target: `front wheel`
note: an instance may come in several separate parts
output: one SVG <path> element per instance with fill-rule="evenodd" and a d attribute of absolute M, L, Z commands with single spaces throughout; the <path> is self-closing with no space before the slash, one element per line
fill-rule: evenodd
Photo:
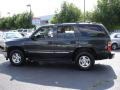
<path fill-rule="evenodd" d="M 12 50 L 10 53 L 10 54 L 9 58 L 12 65 L 19 66 L 24 64 L 25 62 L 25 57 L 22 51 L 18 50 Z"/>
<path fill-rule="evenodd" d="M 89 54 L 91 53 L 85 52 L 81 52 L 77 54 L 76 57 L 76 63 L 81 70 L 87 70 L 91 69 L 94 65 L 95 61 L 93 55 Z"/>

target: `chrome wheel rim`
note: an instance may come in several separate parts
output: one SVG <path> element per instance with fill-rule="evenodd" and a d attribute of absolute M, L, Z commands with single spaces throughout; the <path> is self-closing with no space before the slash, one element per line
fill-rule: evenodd
<path fill-rule="evenodd" d="M 91 62 L 90 58 L 87 56 L 81 56 L 79 59 L 79 65 L 84 68 L 86 68 L 90 66 Z"/>
<path fill-rule="evenodd" d="M 18 53 L 14 53 L 12 56 L 12 61 L 17 64 L 21 62 L 21 55 Z"/>

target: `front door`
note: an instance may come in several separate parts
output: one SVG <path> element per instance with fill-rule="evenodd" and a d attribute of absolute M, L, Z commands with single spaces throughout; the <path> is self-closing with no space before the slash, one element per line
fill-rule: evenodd
<path fill-rule="evenodd" d="M 40 59 L 53 58 L 54 54 L 54 48 L 55 46 L 53 42 L 55 39 L 53 33 L 54 35 L 53 30 L 54 32 L 53 27 L 42 27 L 44 28 L 40 28 L 32 37 L 35 37 L 33 38 L 29 41 L 27 43 L 25 47 L 29 54 L 28 54 L 30 58 L 36 59 Z"/>

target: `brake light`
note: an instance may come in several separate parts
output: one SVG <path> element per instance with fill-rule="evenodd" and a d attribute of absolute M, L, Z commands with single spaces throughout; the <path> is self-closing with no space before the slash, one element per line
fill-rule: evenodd
<path fill-rule="evenodd" d="M 111 52 L 112 50 L 112 46 L 111 48 L 112 44 L 110 40 L 107 45 L 107 51 Z"/>

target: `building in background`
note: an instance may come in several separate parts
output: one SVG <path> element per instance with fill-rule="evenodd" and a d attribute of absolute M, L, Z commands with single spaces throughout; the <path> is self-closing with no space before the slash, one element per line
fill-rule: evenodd
<path fill-rule="evenodd" d="M 53 15 L 48 15 L 46 16 L 42 16 L 40 17 L 41 21 L 41 25 L 48 24 L 49 24 L 51 19 L 52 19 Z"/>
<path fill-rule="evenodd" d="M 41 22 L 40 18 L 34 17 L 32 20 L 32 24 L 36 26 L 37 29 L 41 24 Z"/>
<path fill-rule="evenodd" d="M 52 19 L 54 15 L 45 15 L 47 16 L 35 17 L 32 19 L 32 24 L 36 26 L 36 28 L 42 26 L 40 25 L 50 24 L 50 20 Z"/>

